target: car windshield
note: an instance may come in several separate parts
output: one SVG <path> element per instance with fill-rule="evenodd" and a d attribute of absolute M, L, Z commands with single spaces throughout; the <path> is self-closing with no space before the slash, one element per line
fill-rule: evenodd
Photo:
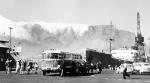
<path fill-rule="evenodd" d="M 150 66 L 150 64 L 143 64 L 146 66 Z"/>

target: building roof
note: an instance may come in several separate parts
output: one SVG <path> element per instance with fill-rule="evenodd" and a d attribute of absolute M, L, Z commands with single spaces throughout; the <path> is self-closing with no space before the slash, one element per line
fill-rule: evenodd
<path fill-rule="evenodd" d="M 2 44 L 0 44 L 0 48 L 10 48 Z"/>
<path fill-rule="evenodd" d="M 9 41 L 5 40 L 0 40 L 0 43 L 9 43 Z"/>
<path fill-rule="evenodd" d="M 51 49 L 43 51 L 43 53 L 61 53 L 63 51 L 61 50 L 54 49 Z"/>

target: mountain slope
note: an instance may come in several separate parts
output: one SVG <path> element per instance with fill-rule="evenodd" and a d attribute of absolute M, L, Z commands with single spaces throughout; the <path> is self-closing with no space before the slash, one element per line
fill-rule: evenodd
<path fill-rule="evenodd" d="M 109 41 L 110 35 L 114 40 L 112 43 L 112 47 L 113 49 L 125 46 L 130 47 L 134 44 L 134 40 L 135 34 L 132 33 L 127 31 L 119 30 L 114 25 L 112 29 L 111 29 L 110 25 L 97 25 L 77 24 L 71 24 L 57 23 L 37 22 L 14 22 L 8 19 L 1 16 L 0 17 L 0 39 L 5 39 L 2 37 L 4 37 L 9 40 L 9 27 L 13 27 L 12 32 L 12 44 L 21 46 L 23 47 L 22 54 L 25 57 L 29 57 L 33 56 L 40 55 L 43 50 L 46 49 L 54 48 L 59 49 L 70 50 L 84 48 L 90 48 L 103 50 L 105 52 L 109 52 Z"/>
<path fill-rule="evenodd" d="M 15 38 L 13 40 L 14 42 L 18 42 L 19 41 L 23 47 L 23 55 L 26 56 L 35 56 L 41 54 L 41 52 L 45 49 L 55 48 L 58 49 L 71 50 L 85 48 L 90 48 L 103 50 L 105 52 L 109 52 L 109 41 L 110 35 L 114 40 L 112 43 L 112 47 L 113 49 L 125 46 L 130 47 L 134 44 L 134 40 L 135 34 L 132 33 L 127 31 L 119 30 L 114 27 L 113 27 L 111 31 L 110 25 L 90 25 L 86 28 L 88 29 L 82 33 L 82 35 L 76 32 L 73 28 L 77 28 L 75 27 L 67 27 L 61 30 L 56 30 L 56 32 L 50 32 L 42 28 L 43 27 L 39 24 L 33 24 L 33 25 L 27 28 L 28 27 L 24 27 L 24 28 L 29 35 L 30 38 L 29 39 L 25 39 Z"/>

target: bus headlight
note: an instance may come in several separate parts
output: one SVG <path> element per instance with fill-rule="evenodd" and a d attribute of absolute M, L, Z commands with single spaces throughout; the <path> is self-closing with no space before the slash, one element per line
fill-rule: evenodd
<path fill-rule="evenodd" d="M 59 68 L 60 68 L 60 65 L 56 66 Z"/>

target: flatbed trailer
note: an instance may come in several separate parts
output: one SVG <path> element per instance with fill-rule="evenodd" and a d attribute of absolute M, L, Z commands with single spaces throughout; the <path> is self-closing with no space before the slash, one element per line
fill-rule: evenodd
<path fill-rule="evenodd" d="M 87 49 L 82 49 L 74 51 L 75 52 L 76 52 L 82 55 L 83 59 L 86 63 L 87 65 L 91 65 L 91 64 L 95 65 L 99 63 L 100 61 L 102 65 L 102 68 L 108 68 L 111 64 L 111 67 L 119 66 L 122 62 L 123 64 L 123 61 L 115 59 L 111 57 L 111 54 L 108 54 L 100 52 L 96 50 L 85 48 Z"/>

